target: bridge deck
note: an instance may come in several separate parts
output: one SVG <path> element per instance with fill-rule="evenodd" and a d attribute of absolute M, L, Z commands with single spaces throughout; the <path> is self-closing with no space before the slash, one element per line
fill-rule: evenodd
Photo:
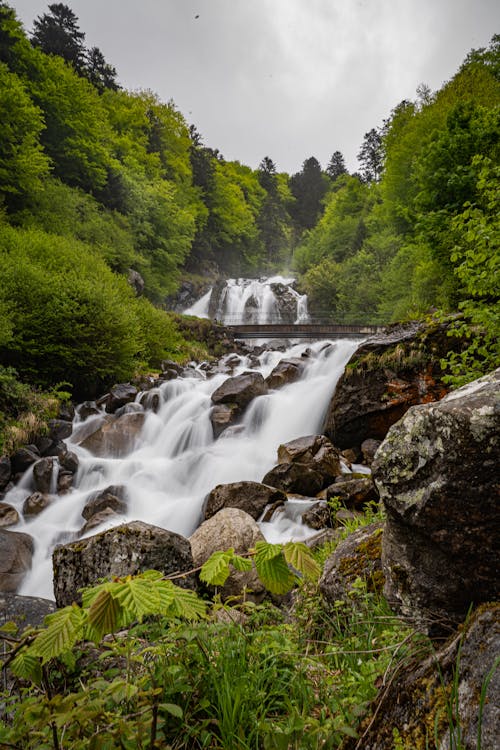
<path fill-rule="evenodd" d="M 315 338 L 364 337 L 376 334 L 383 330 L 383 326 L 377 325 L 334 324 L 243 324 L 241 325 L 226 325 L 226 329 L 236 338 Z"/>

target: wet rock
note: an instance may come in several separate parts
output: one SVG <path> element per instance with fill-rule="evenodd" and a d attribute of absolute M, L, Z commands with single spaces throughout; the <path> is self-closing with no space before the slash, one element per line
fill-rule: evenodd
<path fill-rule="evenodd" d="M 178 363 L 172 360 L 167 359 L 161 361 L 161 369 L 163 373 L 170 371 L 176 372 L 178 375 L 182 373 L 184 369 L 184 367 Z"/>
<path fill-rule="evenodd" d="M 0 591 L 15 593 L 20 585 L 27 572 L 30 570 L 34 546 L 33 540 L 31 536 L 27 534 L 0 529 Z"/>
<path fill-rule="evenodd" d="M 364 342 L 352 356 L 337 384 L 323 427 L 323 432 L 341 449 L 359 446 L 368 438 L 382 440 L 392 424 L 398 421 L 412 405 L 436 401 L 446 395 L 447 389 L 441 379 L 440 359 L 446 355 L 453 343 L 446 334 L 448 326 L 439 324 L 425 325 L 421 323 L 411 323 L 393 328 Z"/>
<path fill-rule="evenodd" d="M 145 417 L 145 413 L 132 413 L 116 418 L 109 415 L 102 420 L 96 420 L 90 427 L 96 428 L 82 439 L 80 437 L 80 432 L 74 436 L 74 440 L 94 455 L 101 457 L 111 456 L 116 457 L 122 457 L 130 453 L 138 444 L 139 436 L 143 426 Z"/>
<path fill-rule="evenodd" d="M 300 463 L 296 462 L 279 464 L 269 471 L 262 479 L 262 483 L 282 490 L 286 493 L 296 493 L 312 497 L 316 495 L 323 487 L 324 481 L 323 475 L 311 467 Z"/>
<path fill-rule="evenodd" d="M 369 503 L 378 501 L 378 492 L 370 476 L 363 478 L 350 479 L 348 475 L 344 475 L 342 481 L 337 481 L 331 485 L 326 490 L 326 498 L 329 500 L 333 498 L 337 499 L 339 503 L 347 508 L 354 508 L 360 510 Z"/>
<path fill-rule="evenodd" d="M 107 523 L 110 527 L 118 525 L 123 520 L 123 516 L 107 506 L 105 509 L 91 516 L 87 522 L 82 527 L 78 536 L 83 536 L 96 529 L 103 524 Z"/>
<path fill-rule="evenodd" d="M 336 476 L 342 474 L 342 469 L 339 452 L 334 447 L 328 438 L 322 435 L 311 435 L 302 437 L 279 446 L 278 451 L 278 463 L 299 463 L 307 466 L 321 474 L 323 480 L 321 490 L 333 481 Z"/>
<path fill-rule="evenodd" d="M 371 466 L 377 450 L 381 443 L 380 440 L 371 439 L 367 439 L 362 442 L 361 446 L 361 450 L 363 458 L 363 463 L 367 466 Z"/>
<path fill-rule="evenodd" d="M 38 449 L 34 446 L 26 447 L 19 448 L 11 457 L 12 474 L 22 474 L 33 464 L 40 459 L 40 454 Z"/>
<path fill-rule="evenodd" d="M 0 502 L 0 527 L 4 528 L 16 525 L 20 520 L 19 514 L 17 510 L 12 506 L 8 503 Z"/>
<path fill-rule="evenodd" d="M 55 603 L 49 600 L 36 597 L 21 596 L 16 594 L 4 592 L 0 594 L 0 627 L 8 622 L 14 622 L 21 631 L 28 627 L 37 627 L 43 624 L 44 618 L 49 614 L 53 613 L 56 609 Z"/>
<path fill-rule="evenodd" d="M 66 449 L 59 454 L 58 457 L 61 468 L 73 474 L 77 472 L 79 465 L 79 459 L 75 453 Z"/>
<path fill-rule="evenodd" d="M 222 403 L 236 404 L 243 409 L 256 397 L 268 393 L 268 388 L 261 373 L 249 371 L 235 377 L 229 378 L 223 382 L 221 386 L 215 390 L 211 397 L 214 404 L 224 404 Z"/>
<path fill-rule="evenodd" d="M 42 493 L 49 493 L 51 489 L 55 458 L 47 458 L 43 458 L 36 462 L 33 467 L 33 483 L 35 491 Z"/>
<path fill-rule="evenodd" d="M 82 540 L 58 547 L 53 551 L 54 589 L 56 602 L 59 607 L 81 601 L 78 589 L 94 584 L 98 579 L 113 576 L 121 577 L 135 574 L 152 568 L 166 574 L 190 571 L 193 567 L 193 560 L 188 540 L 179 535 L 161 528 L 137 521 L 133 521 L 102 532 Z M 191 578 L 175 581 L 180 585 L 187 583 L 193 584 Z"/>
<path fill-rule="evenodd" d="M 140 403 L 145 410 L 153 411 L 156 414 L 159 410 L 161 402 L 160 395 L 158 390 L 153 390 L 145 393 L 141 396 Z"/>
<path fill-rule="evenodd" d="M 4 490 L 8 484 L 10 480 L 12 469 L 10 458 L 7 456 L 0 456 L 0 491 Z"/>
<path fill-rule="evenodd" d="M 48 421 L 49 433 L 49 437 L 55 442 L 62 441 L 68 438 L 72 433 L 72 422 L 60 419 L 54 419 Z"/>
<path fill-rule="evenodd" d="M 269 388 L 274 389 L 280 388 L 284 385 L 297 381 L 301 376 L 304 370 L 305 365 L 303 359 L 297 358 L 290 358 L 281 360 L 266 379 L 266 382 Z"/>
<path fill-rule="evenodd" d="M 225 507 L 238 508 L 244 511 L 256 520 L 261 516 L 266 506 L 270 504 L 282 504 L 288 500 L 285 493 L 273 487 L 250 481 L 243 481 L 234 483 L 217 485 L 209 494 L 205 500 L 204 515 L 205 520 L 213 516 Z"/>
<path fill-rule="evenodd" d="M 95 401 L 85 401 L 77 407 L 77 412 L 81 420 L 84 421 L 90 416 L 96 415 L 101 413 Z"/>
<path fill-rule="evenodd" d="M 193 560 L 196 567 L 201 566 L 214 552 L 233 548 L 237 554 L 243 554 L 255 546 L 255 542 L 265 540 L 259 527 L 251 516 L 238 508 L 224 508 L 209 519 L 203 522 L 190 538 Z M 240 595 L 247 590 L 246 598 L 258 601 L 264 597 L 265 590 L 254 569 L 248 572 L 238 571 L 232 572 L 221 590 L 222 599 Z"/>
<path fill-rule="evenodd" d="M 91 517 L 104 510 L 109 509 L 117 513 L 125 513 L 127 509 L 126 494 L 126 488 L 121 485 L 112 485 L 101 491 L 91 494 L 88 498 L 82 511 L 83 518 L 88 521 Z"/>
<path fill-rule="evenodd" d="M 326 502 L 320 501 L 303 513 L 301 517 L 303 523 L 312 528 L 318 530 L 333 526 L 330 508 Z"/>
<path fill-rule="evenodd" d="M 39 492 L 34 492 L 24 501 L 23 508 L 23 516 L 28 517 L 37 515 L 50 505 L 52 501 L 50 495 Z"/>
<path fill-rule="evenodd" d="M 383 523 L 374 523 L 356 530 L 342 541 L 326 561 L 319 584 L 321 593 L 325 601 L 333 606 L 336 601 L 342 600 L 347 601 L 351 598 L 355 581 L 359 579 L 365 582 L 369 591 L 381 591 L 384 581 L 381 560 L 381 552 L 383 529 Z"/>
<path fill-rule="evenodd" d="M 500 588 L 498 573 L 498 514 L 500 441 L 498 411 L 499 370 L 452 393 L 440 402 L 411 408 L 399 423 L 393 426 L 378 451 L 373 467 L 373 476 L 387 514 L 383 559 L 386 582 L 385 594 L 394 608 L 412 619 L 418 627 L 432 635 L 447 623 L 454 625 L 464 619 L 471 604 L 498 599 Z"/>
<path fill-rule="evenodd" d="M 403 669 L 382 688 L 374 703 L 376 710 L 362 737 L 362 747 L 371 750 L 393 750 L 396 746 L 404 750 L 429 747 L 441 750 L 477 750 L 479 746 L 485 750 L 498 748 L 498 730 L 500 714 L 500 670 L 494 666 L 500 649 L 500 604 L 482 605 L 470 618 L 461 634 L 455 634 L 438 650 L 413 664 L 410 669 Z M 344 750 L 356 750 L 358 740 L 348 740 L 342 746 Z M 450 727 L 449 711 L 453 713 L 453 722 Z"/>
<path fill-rule="evenodd" d="M 221 435 L 221 433 L 236 422 L 241 412 L 240 408 L 235 404 L 217 404 L 211 409 L 210 418 L 212 425 L 214 437 L 215 439 Z"/>
<path fill-rule="evenodd" d="M 144 410 L 142 404 L 135 402 L 131 402 L 119 408 L 114 412 L 115 416 L 119 417 L 125 414 L 138 413 L 142 413 Z"/>
<path fill-rule="evenodd" d="M 74 474 L 70 472 L 66 471 L 60 471 L 58 475 L 57 482 L 57 490 L 58 494 L 64 494 L 68 493 L 71 488 L 73 484 L 74 478 Z"/>
<path fill-rule="evenodd" d="M 121 407 L 128 403 L 133 402 L 138 394 L 137 388 L 133 385 L 129 383 L 121 383 L 113 386 L 109 393 L 106 403 L 106 412 L 110 413 L 114 413 Z"/>

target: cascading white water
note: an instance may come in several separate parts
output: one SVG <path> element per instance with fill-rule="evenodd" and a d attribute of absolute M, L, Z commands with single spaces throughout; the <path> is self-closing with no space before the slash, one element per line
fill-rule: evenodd
<path fill-rule="evenodd" d="M 295 279 L 281 276 L 256 279 L 228 279 L 221 291 L 217 286 L 207 293 L 193 305 L 184 311 L 185 314 L 201 317 L 209 317 L 209 307 L 215 310 L 214 316 L 217 321 L 225 325 L 236 324 L 297 323 L 308 323 L 307 296 L 299 294 L 293 287 Z M 212 294 L 217 295 L 217 299 L 211 300 Z"/>
<path fill-rule="evenodd" d="M 229 376 L 221 373 L 206 381 L 199 370 L 196 377 L 181 378 L 164 383 L 158 389 L 161 404 L 157 413 L 148 411 L 136 449 L 124 458 L 97 458 L 68 439 L 68 447 L 78 455 L 80 463 L 73 490 L 67 494 L 53 497 L 52 504 L 36 517 L 22 521 L 14 530 L 32 534 L 35 541 L 35 551 L 32 568 L 21 589 L 22 594 L 52 598 L 51 552 L 54 546 L 77 538 L 84 523 L 81 512 L 89 495 L 113 485 L 125 485 L 128 502 L 127 512 L 115 519 L 116 523 L 139 519 L 188 536 L 200 524 L 203 499 L 217 484 L 245 480 L 261 481 L 266 472 L 275 465 L 278 445 L 301 436 L 318 432 L 332 392 L 345 364 L 360 341 L 340 340 L 335 342 L 317 342 L 309 345 L 311 356 L 304 359 L 305 369 L 301 380 L 254 399 L 245 413 L 240 430 L 229 430 L 214 441 L 210 419 L 211 393 Z M 274 541 L 280 538 L 304 538 L 312 531 L 288 518 L 282 518 L 281 525 L 262 524 L 266 537 Z M 260 356 L 260 370 L 265 378 L 282 357 L 302 355 L 307 345 L 297 344 L 286 352 L 266 351 Z M 23 502 L 32 491 L 31 474 L 27 471 L 24 480 L 4 498 L 21 512 Z M 240 357 L 234 375 L 247 370 L 251 364 L 247 357 Z M 89 535 L 114 525 L 109 523 L 92 530 Z"/>

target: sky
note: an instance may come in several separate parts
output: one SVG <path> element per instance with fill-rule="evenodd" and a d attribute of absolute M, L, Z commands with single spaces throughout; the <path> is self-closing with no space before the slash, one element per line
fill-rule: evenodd
<path fill-rule="evenodd" d="M 165 102 L 172 99 L 189 124 L 194 123 L 207 146 L 218 148 L 227 160 L 237 160 L 256 169 L 263 157 L 270 156 L 279 170 L 292 174 L 300 170 L 304 160 L 314 155 L 325 169 L 334 150 L 342 151 L 350 171 L 357 169 L 357 156 L 365 133 L 382 122 L 402 99 L 415 100 L 417 87 L 424 82 L 434 91 L 452 77 L 471 48 L 486 47 L 494 33 L 500 33 L 500 3 L 496 0 L 67 0 L 66 4 L 76 13 L 87 47 L 99 46 L 107 61 L 117 69 L 119 83 L 128 90 L 151 89 Z M 35 18 L 47 12 L 49 3 L 41 0 L 8 0 L 29 33 Z"/>

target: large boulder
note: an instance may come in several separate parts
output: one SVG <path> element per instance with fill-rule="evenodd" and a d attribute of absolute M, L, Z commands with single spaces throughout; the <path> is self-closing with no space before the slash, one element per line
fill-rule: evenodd
<path fill-rule="evenodd" d="M 45 457 L 36 462 L 33 467 L 33 483 L 35 491 L 45 494 L 51 493 L 52 481 L 54 471 L 55 459 L 52 457 Z"/>
<path fill-rule="evenodd" d="M 8 622 L 13 622 L 22 630 L 28 627 L 36 627 L 42 625 L 45 617 L 55 611 L 56 607 L 53 601 L 37 597 L 23 596 L 11 593 L 2 592 L 0 595 L 0 627 Z"/>
<path fill-rule="evenodd" d="M 358 529 L 343 540 L 326 560 L 319 585 L 322 596 L 328 604 L 333 605 L 338 601 L 349 601 L 353 595 L 353 585 L 359 579 L 363 581 L 369 591 L 381 591 L 384 580 L 381 561 L 381 555 L 383 528 L 383 523 L 375 523 Z"/>
<path fill-rule="evenodd" d="M 0 527 L 4 528 L 15 525 L 20 522 L 20 517 L 18 511 L 14 507 L 7 503 L 0 502 Z"/>
<path fill-rule="evenodd" d="M 286 359 L 283 359 L 278 363 L 267 377 L 266 382 L 269 388 L 276 389 L 300 379 L 305 367 L 305 363 L 304 359 L 298 358 L 290 358 Z"/>
<path fill-rule="evenodd" d="M 447 394 L 447 389 L 442 380 L 440 359 L 446 355 L 451 346 L 446 325 L 436 324 L 429 326 L 419 323 L 410 323 L 403 326 L 395 327 L 364 342 L 351 357 L 337 385 L 328 409 L 322 431 L 341 449 L 359 446 L 368 438 L 382 440 L 392 424 L 398 421 L 412 405 L 437 401 Z"/>
<path fill-rule="evenodd" d="M 127 507 L 126 496 L 126 490 L 124 486 L 120 485 L 112 485 L 103 490 L 92 493 L 87 499 L 84 507 L 82 511 L 82 517 L 87 521 L 97 514 L 107 509 L 111 510 L 117 514 L 126 512 Z"/>
<path fill-rule="evenodd" d="M 81 600 L 79 589 L 92 585 L 99 579 L 114 576 L 120 577 L 137 574 L 149 569 L 158 570 L 165 574 L 190 571 L 193 567 L 193 560 L 188 540 L 173 532 L 138 521 L 134 521 L 102 532 L 92 537 L 56 547 L 53 553 L 54 593 L 57 605 L 61 607 Z"/>
<path fill-rule="evenodd" d="M 500 584 L 498 573 L 498 515 L 500 439 L 499 428 L 499 370 L 454 392 L 439 402 L 411 408 L 400 422 L 392 427 L 377 453 L 373 466 L 373 477 L 388 514 L 383 549 L 383 562 L 386 579 L 385 594 L 396 610 L 411 618 L 426 632 L 439 632 L 441 623 L 459 623 L 464 619 L 471 604 L 498 599 Z"/>
<path fill-rule="evenodd" d="M 131 452 L 137 445 L 140 433 L 144 424 L 145 414 L 142 412 L 126 414 L 119 417 L 108 415 L 100 419 L 93 420 L 91 424 L 87 422 L 75 432 L 74 440 L 94 455 L 100 457 L 112 456 L 118 458 L 123 457 Z M 86 428 L 86 432 L 79 433 L 82 428 Z M 81 438 L 81 433 L 86 436 Z"/>
<path fill-rule="evenodd" d="M 229 427 L 235 424 L 240 414 L 240 409 L 237 404 L 231 404 L 224 403 L 220 404 L 217 404 L 212 408 L 210 416 L 214 437 L 217 438 Z"/>
<path fill-rule="evenodd" d="M 10 531 L 0 528 L 0 591 L 15 593 L 22 582 L 24 577 L 31 567 L 34 545 L 32 537 L 28 534 Z"/>
<path fill-rule="evenodd" d="M 297 463 L 308 466 L 321 474 L 323 478 L 323 486 L 325 487 L 333 481 L 338 476 L 342 474 L 342 469 L 340 459 L 340 454 L 327 437 L 323 435 L 312 435 L 301 437 L 287 443 L 280 445 L 278 449 L 278 463 Z"/>
<path fill-rule="evenodd" d="M 266 506 L 278 502 L 282 504 L 288 499 L 283 491 L 267 485 L 250 481 L 243 481 L 227 484 L 217 485 L 209 494 L 205 500 L 204 515 L 205 520 L 213 516 L 225 507 L 238 508 L 245 511 L 256 520 L 261 516 Z"/>
<path fill-rule="evenodd" d="M 279 464 L 271 469 L 262 479 L 262 483 L 279 489 L 286 493 L 294 493 L 310 497 L 316 496 L 322 489 L 324 485 L 324 477 L 319 471 L 304 464 L 297 462 L 292 463 L 285 463 Z"/>
<path fill-rule="evenodd" d="M 378 501 L 378 493 L 371 477 L 371 476 L 352 478 L 347 474 L 342 478 L 338 479 L 332 484 L 327 487 L 325 491 L 326 499 L 330 500 L 334 498 L 341 505 L 347 508 L 360 510 L 369 503 Z"/>
<path fill-rule="evenodd" d="M 209 519 L 203 522 L 190 538 L 193 560 L 196 567 L 202 566 L 214 552 L 233 548 L 237 554 L 244 554 L 254 547 L 256 542 L 264 539 L 259 527 L 253 518 L 242 510 L 237 508 L 224 508 Z M 238 571 L 233 571 L 222 588 L 221 595 L 224 599 L 244 595 L 248 598 L 259 601 L 264 595 L 265 590 L 254 569 L 248 572 Z"/>
<path fill-rule="evenodd" d="M 214 404 L 236 404 L 242 409 L 246 407 L 255 397 L 265 395 L 268 391 L 268 387 L 263 377 L 259 372 L 249 371 L 237 376 L 229 378 L 223 382 L 221 386 L 214 391 L 211 398 Z"/>
<path fill-rule="evenodd" d="M 471 617 L 459 635 L 454 634 L 439 650 L 412 664 L 410 669 L 401 669 L 388 681 L 374 701 L 372 716 L 360 738 L 346 739 L 342 746 L 343 750 L 355 750 L 361 747 L 367 750 L 416 750 L 422 748 L 445 750 L 477 750 L 480 746 L 484 750 L 498 749 L 498 730 L 500 718 L 500 671 L 495 663 L 500 650 L 500 604 L 482 605 Z"/>

